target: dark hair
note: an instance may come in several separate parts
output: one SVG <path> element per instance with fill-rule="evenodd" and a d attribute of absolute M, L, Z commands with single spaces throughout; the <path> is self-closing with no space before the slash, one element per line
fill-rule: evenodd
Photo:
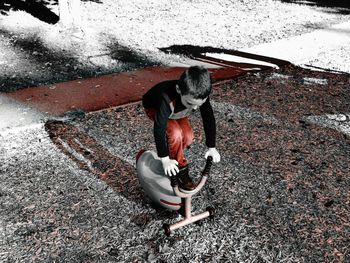
<path fill-rule="evenodd" d="M 184 71 L 179 80 L 179 88 L 182 95 L 186 95 L 190 94 L 196 99 L 203 99 L 209 96 L 212 89 L 211 78 L 208 70 L 203 67 L 199 66 L 193 66 Z"/>

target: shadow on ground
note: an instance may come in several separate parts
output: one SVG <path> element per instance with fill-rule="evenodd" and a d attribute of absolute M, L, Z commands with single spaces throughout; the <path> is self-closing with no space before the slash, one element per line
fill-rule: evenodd
<path fill-rule="evenodd" d="M 293 3 L 311 6 L 318 6 L 322 7 L 333 8 L 326 11 L 326 12 L 333 13 L 338 13 L 347 15 L 350 14 L 350 4 L 348 0 L 310 0 L 306 1 L 296 0 L 281 0 L 281 2 L 288 3 Z"/>
<path fill-rule="evenodd" d="M 132 49 L 132 48 L 121 45 L 114 39 L 108 41 L 113 44 L 106 45 L 108 50 L 107 54 L 114 62 L 113 67 L 100 65 L 93 63 L 92 57 L 79 58 L 74 54 L 65 50 L 54 50 L 46 46 L 44 42 L 36 34 L 29 37 L 24 37 L 0 28 L 0 33 L 3 37 L 16 52 L 29 63 L 30 67 L 24 67 L 20 65 L 15 65 L 9 74 L 4 73 L 0 73 L 0 92 L 10 92 L 29 87 L 52 84 L 72 80 L 83 78 L 100 76 L 101 75 L 129 71 L 149 66 L 158 65 L 161 63 L 148 58 L 148 56 Z M 10 64 L 1 64 L 0 66 L 7 67 Z"/>
<path fill-rule="evenodd" d="M 22 10 L 30 14 L 44 22 L 52 24 L 58 23 L 60 17 L 51 10 L 50 6 L 54 5 L 58 5 L 58 0 L 28 0 L 24 1 L 18 0 L 4 0 L 0 2 L 0 14 L 7 15 L 9 10 Z M 84 3 L 89 1 L 99 3 L 103 3 L 99 0 L 82 0 Z"/>
<path fill-rule="evenodd" d="M 30 86 L 50 84 L 62 81 L 80 78 L 88 76 L 94 75 L 96 69 L 90 65 L 85 65 L 78 61 L 73 54 L 63 50 L 59 51 L 50 49 L 46 47 L 40 38 L 34 35 L 29 38 L 25 38 L 11 33 L 3 29 L 0 29 L 0 33 L 7 39 L 14 50 L 19 53 L 25 58 L 26 62 L 29 62 L 32 68 L 23 68 L 19 66 L 15 66 L 10 76 L 5 74 L 0 74 L 0 92 L 9 92 Z"/>

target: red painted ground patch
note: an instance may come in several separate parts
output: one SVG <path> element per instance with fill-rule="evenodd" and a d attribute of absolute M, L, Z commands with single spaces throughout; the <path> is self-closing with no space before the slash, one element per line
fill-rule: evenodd
<path fill-rule="evenodd" d="M 140 70 L 77 80 L 65 82 L 47 86 L 29 88 L 6 94 L 43 112 L 53 115 L 62 115 L 67 112 L 76 109 L 87 111 L 94 111 L 117 106 L 133 102 L 140 100 L 145 92 L 157 83 L 165 80 L 178 79 L 186 67 L 149 67 Z M 210 69 L 214 84 L 224 80 L 229 80 L 241 75 L 251 72 L 269 69 L 272 67 L 249 63 L 241 63 L 219 59 L 201 54 L 207 52 L 222 53 L 226 54 L 256 60 L 254 61 L 268 62 L 280 66 L 289 64 L 289 62 L 273 58 L 235 51 L 212 48 L 208 47 L 204 48 L 191 46 L 181 46 L 180 50 L 176 50 L 180 47 L 169 47 L 175 51 L 186 54 L 194 60 L 195 60 L 220 67 Z"/>
<path fill-rule="evenodd" d="M 177 79 L 181 75 L 185 68 L 176 67 L 172 68 L 158 67 L 151 67 L 135 71 L 77 80 L 60 83 L 53 85 L 23 89 L 6 95 L 25 103 L 29 104 L 42 111 L 54 115 L 61 115 L 68 111 L 76 109 L 81 109 L 87 111 L 94 111 L 121 105 L 132 102 L 139 101 L 144 93 L 158 82 L 169 79 Z M 221 68 L 211 70 L 214 81 L 218 81 L 233 78 L 246 72 L 238 68 Z"/>

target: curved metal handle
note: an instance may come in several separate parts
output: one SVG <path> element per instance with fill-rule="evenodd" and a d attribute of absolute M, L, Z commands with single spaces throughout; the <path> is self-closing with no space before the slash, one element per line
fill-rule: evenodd
<path fill-rule="evenodd" d="M 199 191 L 201 190 L 201 189 L 204 185 L 208 176 L 213 162 L 213 158 L 210 156 L 209 156 L 206 161 L 206 164 L 203 171 L 202 170 L 202 175 L 197 185 L 196 189 L 193 190 L 193 193 L 190 194 L 182 193 L 178 186 L 177 175 L 170 177 L 171 185 L 173 188 L 175 194 L 180 197 L 185 198 L 189 197 L 195 194 Z"/>
<path fill-rule="evenodd" d="M 210 155 L 207 159 L 205 167 L 203 171 L 202 172 L 202 176 L 209 176 L 210 171 L 213 161 L 212 155 L 211 157 Z"/>

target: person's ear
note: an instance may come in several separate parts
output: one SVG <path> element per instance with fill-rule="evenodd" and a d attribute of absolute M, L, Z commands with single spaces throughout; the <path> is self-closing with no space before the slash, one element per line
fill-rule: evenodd
<path fill-rule="evenodd" d="M 176 85 L 176 89 L 177 93 L 181 94 L 180 88 L 179 87 L 177 83 Z"/>

